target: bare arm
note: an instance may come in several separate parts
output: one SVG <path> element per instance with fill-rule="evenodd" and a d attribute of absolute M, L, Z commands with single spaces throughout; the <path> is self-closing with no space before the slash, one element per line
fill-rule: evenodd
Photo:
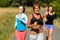
<path fill-rule="evenodd" d="M 33 24 L 30 24 L 32 17 L 32 15 L 29 15 L 28 20 L 28 22 L 27 27 L 30 28 L 34 26 Z"/>
<path fill-rule="evenodd" d="M 43 21 L 46 22 L 47 21 L 46 17 L 48 14 L 47 10 L 42 16 L 43 17 Z M 44 23 L 43 28 L 45 32 L 46 30 L 45 24 Z"/>
<path fill-rule="evenodd" d="M 43 15 L 43 21 L 47 22 L 45 21 L 47 21 L 46 17 L 48 14 L 48 12 L 45 12 Z"/>
<path fill-rule="evenodd" d="M 41 15 L 43 18 L 46 17 L 47 13 L 48 14 L 47 10 L 44 14 L 41 14 Z"/>

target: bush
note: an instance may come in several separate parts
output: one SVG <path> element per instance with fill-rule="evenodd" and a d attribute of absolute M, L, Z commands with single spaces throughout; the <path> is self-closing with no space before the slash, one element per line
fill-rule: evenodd
<path fill-rule="evenodd" d="M 53 1 L 53 2 L 49 4 L 52 5 L 54 8 L 55 13 L 56 11 L 57 17 L 59 17 L 60 19 L 60 1 L 59 0 L 55 0 L 57 1 Z"/>
<path fill-rule="evenodd" d="M 60 17 L 60 6 L 58 4 L 54 9 L 55 13 L 56 11 L 57 17 Z"/>
<path fill-rule="evenodd" d="M 7 7 L 11 5 L 11 0 L 0 0 L 0 7 Z"/>
<path fill-rule="evenodd" d="M 10 14 L 12 13 L 7 13 L 1 16 L 0 17 L 0 40 L 8 40 L 11 35 L 12 37 L 12 32 L 14 32 L 14 26 L 13 28 L 14 24 L 15 20 L 14 22 L 15 17 L 14 19 L 15 15 L 14 13 Z M 3 16 L 3 17 L 2 18 L 2 16 Z"/>

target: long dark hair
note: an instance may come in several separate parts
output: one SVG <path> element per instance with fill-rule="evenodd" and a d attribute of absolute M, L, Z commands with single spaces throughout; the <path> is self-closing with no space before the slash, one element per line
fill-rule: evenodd
<path fill-rule="evenodd" d="M 25 6 L 23 6 L 23 13 L 25 13 Z"/>
<path fill-rule="evenodd" d="M 51 5 L 49 6 L 48 5 L 48 10 L 46 11 L 49 11 L 49 7 L 52 7 L 52 9 L 51 14 L 53 12 L 53 6 Z"/>

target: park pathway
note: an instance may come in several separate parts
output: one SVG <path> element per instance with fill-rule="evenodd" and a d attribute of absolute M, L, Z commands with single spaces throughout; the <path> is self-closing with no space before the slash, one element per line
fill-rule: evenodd
<path fill-rule="evenodd" d="M 60 29 L 55 27 L 54 29 L 53 36 L 53 40 L 60 40 Z M 26 40 L 30 40 L 28 38 L 29 31 L 31 30 L 27 29 L 27 35 Z M 12 39 L 12 40 L 16 40 L 15 34 Z M 43 13 L 47 10 L 44 10 L 39 13 Z"/>

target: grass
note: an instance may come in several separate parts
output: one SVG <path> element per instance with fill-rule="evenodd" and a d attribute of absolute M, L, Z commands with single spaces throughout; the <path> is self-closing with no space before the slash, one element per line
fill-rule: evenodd
<path fill-rule="evenodd" d="M 18 12 L 18 8 L 0 8 L 0 15 L 7 13 L 14 13 Z"/>
<path fill-rule="evenodd" d="M 57 18 L 55 25 L 57 28 L 60 28 L 60 18 Z"/>
<path fill-rule="evenodd" d="M 11 40 L 12 35 L 14 35 L 14 29 L 15 31 L 14 26 L 15 20 L 15 16 L 18 11 L 18 8 L 0 8 L 0 40 Z M 32 13 L 32 8 L 31 7 L 27 7 L 26 10 L 26 14 L 28 15 Z M 58 21 L 60 24 L 60 20 L 59 22 L 60 19 L 57 19 L 57 23 Z M 42 9 L 43 9 L 43 8 L 42 7 Z"/>
<path fill-rule="evenodd" d="M 15 20 L 14 22 L 15 18 L 14 19 L 15 15 L 14 13 L 10 14 L 12 13 L 7 13 L 1 16 L 0 17 L 0 40 L 8 40 L 11 35 L 14 31 L 14 24 Z"/>
<path fill-rule="evenodd" d="M 14 34 L 15 29 L 14 28 L 15 20 L 15 16 L 18 10 L 17 9 L 19 8 L 0 8 L 0 40 L 11 40 L 11 38 Z M 29 7 L 25 9 L 28 9 L 26 10 L 28 14 L 26 15 L 30 14 L 31 11 L 28 10 L 31 10 Z"/>

